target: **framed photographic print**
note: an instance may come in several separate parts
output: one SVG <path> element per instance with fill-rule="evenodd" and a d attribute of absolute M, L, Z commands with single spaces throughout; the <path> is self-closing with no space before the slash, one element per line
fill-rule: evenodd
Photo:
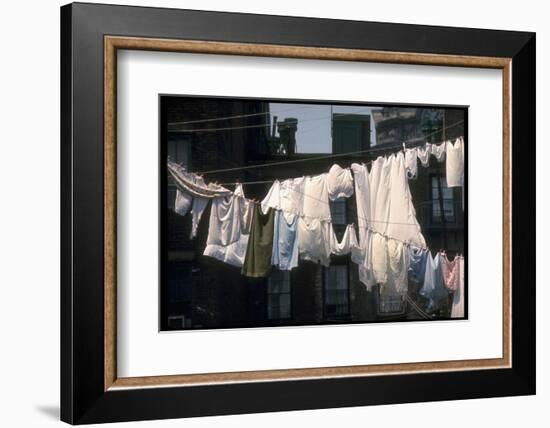
<path fill-rule="evenodd" d="M 61 314 L 62 420 L 74 424 L 535 394 L 534 169 L 535 145 L 535 35 L 531 33 L 75 3 L 61 8 L 62 248 Z"/>

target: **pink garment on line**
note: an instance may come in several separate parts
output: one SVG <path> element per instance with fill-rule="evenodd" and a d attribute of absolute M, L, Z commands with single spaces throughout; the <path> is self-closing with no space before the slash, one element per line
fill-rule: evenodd
<path fill-rule="evenodd" d="M 464 259 L 461 255 L 458 258 L 459 267 L 458 272 L 458 288 L 454 291 L 453 295 L 453 299 L 451 311 L 451 318 L 463 318 L 464 316 L 465 297 L 464 294 L 464 280 L 465 282 L 464 273 Z"/>
<path fill-rule="evenodd" d="M 453 261 L 449 261 L 445 253 L 441 253 L 442 269 L 443 276 L 445 287 L 450 290 L 453 291 L 457 290 L 459 283 L 460 258 L 458 256 L 453 259 Z"/>

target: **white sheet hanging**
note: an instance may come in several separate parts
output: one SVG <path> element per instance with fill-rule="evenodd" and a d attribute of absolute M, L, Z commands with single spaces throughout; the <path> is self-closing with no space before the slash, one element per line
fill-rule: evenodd
<path fill-rule="evenodd" d="M 404 159 L 404 154 L 400 152 L 389 157 L 390 169 L 390 184 L 387 189 L 379 188 L 378 193 L 386 191 L 389 195 L 388 207 L 386 208 L 388 215 L 384 218 L 385 223 L 381 224 L 380 228 L 384 227 L 384 234 L 389 237 L 421 248 L 426 248 L 426 243 L 416 216 L 416 212 L 413 203 L 405 168 Z"/>
<path fill-rule="evenodd" d="M 369 175 L 370 183 L 370 201 L 371 215 L 369 219 L 370 228 L 374 231 L 385 235 L 387 222 L 389 218 L 390 210 L 391 182 L 391 178 L 392 156 L 388 157 L 379 157 L 374 161 Z"/>
<path fill-rule="evenodd" d="M 204 255 L 212 257 L 234 266 L 242 267 L 246 253 L 253 211 L 252 206 L 252 202 L 246 199 L 243 192 L 242 185 L 238 184 L 232 196 L 225 198 L 218 198 L 213 200 L 212 205 L 209 224 L 209 231 Z"/>
<path fill-rule="evenodd" d="M 350 166 L 354 176 L 357 211 L 358 233 L 358 247 L 352 250 L 351 260 L 358 265 L 359 280 L 370 290 L 372 286 L 376 284 L 372 271 L 372 234 L 369 229 L 371 216 L 371 197 L 369 173 L 366 166 L 355 163 Z"/>
<path fill-rule="evenodd" d="M 400 269 L 401 265 L 408 267 L 406 261 L 399 263 L 397 261 L 406 259 L 406 246 L 395 247 L 396 242 L 409 243 L 420 248 L 425 248 L 426 244 L 416 217 L 406 173 L 404 154 L 402 152 L 386 157 L 379 157 L 373 162 L 370 174 L 364 165 L 353 164 L 351 168 L 354 174 L 356 189 L 357 212 L 359 228 L 359 250 L 352 252 L 352 260 L 359 265 L 359 279 L 369 288 L 376 283 L 386 283 L 388 279 L 388 273 L 389 267 L 388 260 L 391 250 L 393 273 L 390 278 L 396 285 L 396 289 L 400 294 L 407 286 L 407 272 Z M 390 239 L 392 240 L 391 248 L 387 247 Z M 398 252 L 400 257 L 395 256 Z"/>

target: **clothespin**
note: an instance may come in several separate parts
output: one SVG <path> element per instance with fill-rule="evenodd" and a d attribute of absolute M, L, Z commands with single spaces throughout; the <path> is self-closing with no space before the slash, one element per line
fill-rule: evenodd
<path fill-rule="evenodd" d="M 406 153 L 406 145 L 404 141 L 402 144 L 403 148 L 403 152 Z"/>

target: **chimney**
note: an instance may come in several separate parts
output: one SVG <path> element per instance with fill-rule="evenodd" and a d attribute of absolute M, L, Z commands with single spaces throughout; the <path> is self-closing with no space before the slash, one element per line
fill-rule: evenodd
<path fill-rule="evenodd" d="M 280 138 L 281 143 L 285 149 L 287 155 L 291 155 L 295 154 L 296 144 L 296 139 L 295 135 L 297 131 L 297 126 L 298 120 L 295 118 L 284 118 L 286 120 L 277 122 L 277 128 Z"/>

